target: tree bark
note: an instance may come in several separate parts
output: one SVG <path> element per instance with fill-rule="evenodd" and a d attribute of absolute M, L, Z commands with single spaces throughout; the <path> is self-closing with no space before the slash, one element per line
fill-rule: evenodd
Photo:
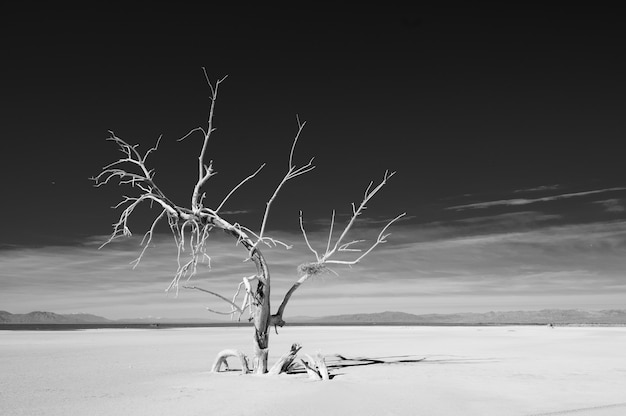
<path fill-rule="evenodd" d="M 250 257 L 256 266 L 258 279 L 253 301 L 255 306 L 253 314 L 254 330 L 253 344 L 254 358 L 254 370 L 256 374 L 262 374 L 267 373 L 268 369 L 269 335 L 271 312 L 270 307 L 270 274 L 265 259 L 260 251 L 250 240 L 235 229 L 225 228 L 225 231 L 239 240 L 242 245 L 248 250 Z"/>
<path fill-rule="evenodd" d="M 278 309 L 278 310 L 275 314 L 271 316 L 271 324 L 277 326 L 283 327 L 285 324 L 283 317 L 284 310 L 288 302 L 292 295 L 299 286 L 310 277 L 308 274 L 304 274 L 299 280 L 295 282 L 285 295 L 282 302 Z"/>

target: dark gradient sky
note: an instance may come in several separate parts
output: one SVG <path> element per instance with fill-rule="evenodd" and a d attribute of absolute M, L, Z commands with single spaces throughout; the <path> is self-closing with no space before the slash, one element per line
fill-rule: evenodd
<path fill-rule="evenodd" d="M 0 308 L 18 312 L 18 301 L 35 309 L 49 305 L 27 296 L 32 286 L 61 305 L 68 300 L 54 290 L 53 272 L 37 265 L 52 252 L 78 250 L 91 260 L 102 254 L 84 249 L 106 238 L 117 213 L 110 209 L 128 191 L 113 185 L 95 189 L 89 179 L 119 154 L 106 140 L 109 130 L 146 150 L 162 135 L 160 149 L 151 159 L 159 185 L 176 203 L 187 206 L 195 180 L 200 137 L 175 140 L 206 121 L 209 93 L 201 67 L 214 79 L 229 75 L 220 88 L 209 155 L 219 173 L 207 186 L 207 200 L 217 204 L 233 186 L 264 162 L 268 166 L 224 208 L 236 214 L 228 219 L 258 228 L 267 197 L 285 172 L 291 142 L 297 130 L 296 114 L 307 123 L 295 155 L 300 164 L 315 156 L 316 170 L 289 183 L 276 201 L 268 227 L 298 240 L 298 210 L 302 210 L 313 228 L 334 209 L 345 215 L 371 180 L 379 181 L 386 169 L 398 172 L 370 206 L 362 229 L 406 210 L 408 218 L 393 228 L 403 267 L 384 287 L 391 293 L 413 286 L 406 296 L 405 311 L 468 309 L 506 308 L 488 299 L 473 303 L 462 300 L 489 291 L 475 282 L 532 299 L 528 291 L 515 292 L 516 283 L 501 278 L 517 267 L 526 271 L 511 274 L 522 280 L 530 266 L 537 281 L 547 282 L 545 273 L 560 273 L 582 285 L 569 301 L 552 302 L 559 306 L 599 308 L 619 304 L 597 296 L 626 294 L 624 271 L 626 180 L 624 157 L 626 90 L 626 29 L 617 10 L 581 8 L 461 8 L 365 9 L 357 11 L 248 9 L 210 12 L 192 7 L 146 4 L 133 10 L 106 5 L 77 10 L 6 10 L 2 41 L 2 215 L 5 219 L 0 241 L 5 266 L 0 281 L 16 292 L 4 292 Z M 430 289 L 431 299 L 447 299 L 428 309 L 411 307 L 441 275 L 452 279 Z M 151 219 L 146 208 L 133 224 L 139 236 Z M 394 308 L 394 296 L 389 301 L 360 311 Z M 461 239 L 469 245 L 467 250 L 443 244 Z M 584 301 L 586 286 L 595 289 L 593 302 Z M 552 278 L 548 284 L 555 296 L 564 294 Z M 518 307 L 551 306 L 519 300 Z M 597 248 L 590 252 L 582 249 L 588 243 Z M 67 305 L 66 310 L 90 309 Z"/>

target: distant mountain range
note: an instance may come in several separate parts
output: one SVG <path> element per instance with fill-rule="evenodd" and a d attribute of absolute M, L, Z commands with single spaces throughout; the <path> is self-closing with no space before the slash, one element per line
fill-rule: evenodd
<path fill-rule="evenodd" d="M 473 313 L 439 314 L 427 314 L 417 315 L 400 312 L 388 312 L 360 314 L 338 315 L 315 318 L 311 317 L 295 317 L 291 319 L 287 319 L 288 323 L 352 324 L 549 324 L 585 324 L 626 325 L 626 310 L 621 309 L 617 310 L 588 311 L 578 310 L 546 309 L 538 311 L 517 311 Z M 206 319 L 181 319 L 145 318 L 113 320 L 90 314 L 60 314 L 38 311 L 25 314 L 14 314 L 4 311 L 0 311 L 0 324 L 104 324 L 127 323 L 210 323 L 219 322 Z"/>
<path fill-rule="evenodd" d="M 4 311 L 0 311 L 0 324 L 79 324 L 93 323 L 95 324 L 112 323 L 115 322 L 99 316 L 88 314 L 69 314 L 65 315 L 48 312 L 36 311 L 25 314 L 14 314 Z"/>
<path fill-rule="evenodd" d="M 187 319 L 173 319 L 153 317 L 114 320 L 91 314 L 60 314 L 49 312 L 36 311 L 25 314 L 12 314 L 6 311 L 0 311 L 0 324 L 140 324 L 163 323 L 175 324 L 176 323 L 209 323 L 216 322 L 206 319 L 191 318 Z"/>
<path fill-rule="evenodd" d="M 562 324 L 626 324 L 626 310 L 610 310 L 594 311 L 546 309 L 538 311 L 513 311 L 478 313 L 432 314 L 417 315 L 400 312 L 388 312 L 364 314 L 338 315 L 312 319 L 308 322 L 333 323 L 381 323 L 432 324 Z"/>

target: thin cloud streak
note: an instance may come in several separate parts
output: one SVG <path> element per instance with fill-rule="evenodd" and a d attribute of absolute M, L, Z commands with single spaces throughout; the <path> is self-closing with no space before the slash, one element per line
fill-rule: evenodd
<path fill-rule="evenodd" d="M 554 185 L 545 185 L 531 188 L 519 189 L 512 192 L 514 193 L 533 192 L 537 192 L 560 189 L 561 185 L 556 184 Z"/>
<path fill-rule="evenodd" d="M 452 206 L 445 209 L 450 210 L 457 210 L 457 211 L 469 209 L 482 209 L 500 205 L 513 206 L 525 205 L 540 202 L 546 202 L 563 199 L 577 197 L 609 192 L 626 190 L 626 187 L 615 187 L 598 190 L 579 192 L 562 194 L 538 198 L 529 199 L 523 198 L 506 199 L 461 205 Z"/>

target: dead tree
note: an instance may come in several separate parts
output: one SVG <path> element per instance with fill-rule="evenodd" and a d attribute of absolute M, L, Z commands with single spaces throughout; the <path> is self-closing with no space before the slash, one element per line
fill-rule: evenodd
<path fill-rule="evenodd" d="M 146 202 L 161 208 L 160 214 L 156 216 L 142 241 L 143 248 L 134 263 L 134 268 L 138 265 L 150 243 L 158 223 L 166 219 L 173 235 L 178 253 L 178 265 L 177 270 L 167 289 L 178 291 L 180 287 L 202 291 L 226 302 L 230 307 L 229 312 L 211 311 L 240 318 L 245 314 L 249 314 L 249 318 L 254 324 L 254 359 L 251 364 L 253 372 L 260 374 L 268 372 L 267 360 L 270 328 L 285 326 L 284 315 L 285 308 L 295 290 L 309 278 L 326 272 L 335 273 L 329 266 L 336 265 L 355 265 L 380 244 L 385 243 L 389 226 L 405 214 L 398 215 L 383 227 L 376 240 L 363 251 L 354 246 L 363 241 L 347 240 L 347 234 L 370 200 L 387 182 L 395 172 L 385 172 L 382 181 L 376 186 L 370 183 L 360 204 L 352 204 L 352 216 L 337 240 L 332 241 L 335 218 L 334 210 L 330 222 L 329 239 L 323 254 L 314 249 L 307 236 L 300 211 L 300 227 L 307 246 L 316 258 L 312 261 L 298 266 L 299 278 L 286 293 L 276 313 L 272 314 L 270 307 L 270 292 L 271 284 L 269 268 L 260 249 L 260 245 L 290 247 L 283 242 L 266 235 L 266 225 L 272 204 L 283 186 L 289 181 L 314 169 L 313 159 L 301 166 L 295 166 L 294 155 L 297 143 L 305 125 L 297 118 L 298 125 L 289 156 L 287 172 L 267 202 L 262 222 L 258 233 L 238 223 L 230 223 L 220 216 L 220 211 L 231 195 L 255 176 L 265 165 L 261 166 L 231 190 L 217 207 L 208 207 L 203 204 L 205 196 L 202 190 L 214 173 L 213 162 L 205 162 L 211 135 L 214 131 L 213 118 L 219 87 L 226 77 L 212 83 L 203 68 L 205 77 L 211 92 L 209 113 L 206 126 L 193 129 L 179 140 L 183 140 L 195 134 L 201 134 L 203 138 L 202 145 L 198 158 L 198 176 L 192 190 L 189 207 L 179 206 L 169 199 L 154 180 L 154 170 L 148 168 L 147 158 L 157 150 L 161 137 L 157 140 L 156 145 L 142 154 L 138 149 L 138 145 L 131 145 L 111 132 L 108 140 L 113 142 L 123 154 L 121 158 L 108 165 L 93 179 L 97 187 L 115 180 L 121 185 L 129 185 L 135 191 L 135 196 L 125 196 L 115 208 L 123 208 L 118 220 L 113 226 L 113 233 L 103 246 L 117 238 L 131 235 L 128 222 L 136 207 Z M 236 243 L 244 248 L 247 257 L 255 266 L 255 273 L 243 278 L 232 298 L 228 298 L 211 290 L 187 284 L 196 272 L 199 263 L 210 261 L 206 243 L 213 229 L 220 229 L 233 237 Z M 244 372 L 248 372 L 248 361 L 244 354 L 236 350 L 223 350 L 217 357 L 213 369 L 217 372 L 229 356 L 239 357 Z M 270 372 L 278 373 L 289 367 L 300 347 L 295 344 L 291 351 L 282 358 Z M 348 259 L 335 259 L 338 255 L 350 253 L 356 258 Z"/>

